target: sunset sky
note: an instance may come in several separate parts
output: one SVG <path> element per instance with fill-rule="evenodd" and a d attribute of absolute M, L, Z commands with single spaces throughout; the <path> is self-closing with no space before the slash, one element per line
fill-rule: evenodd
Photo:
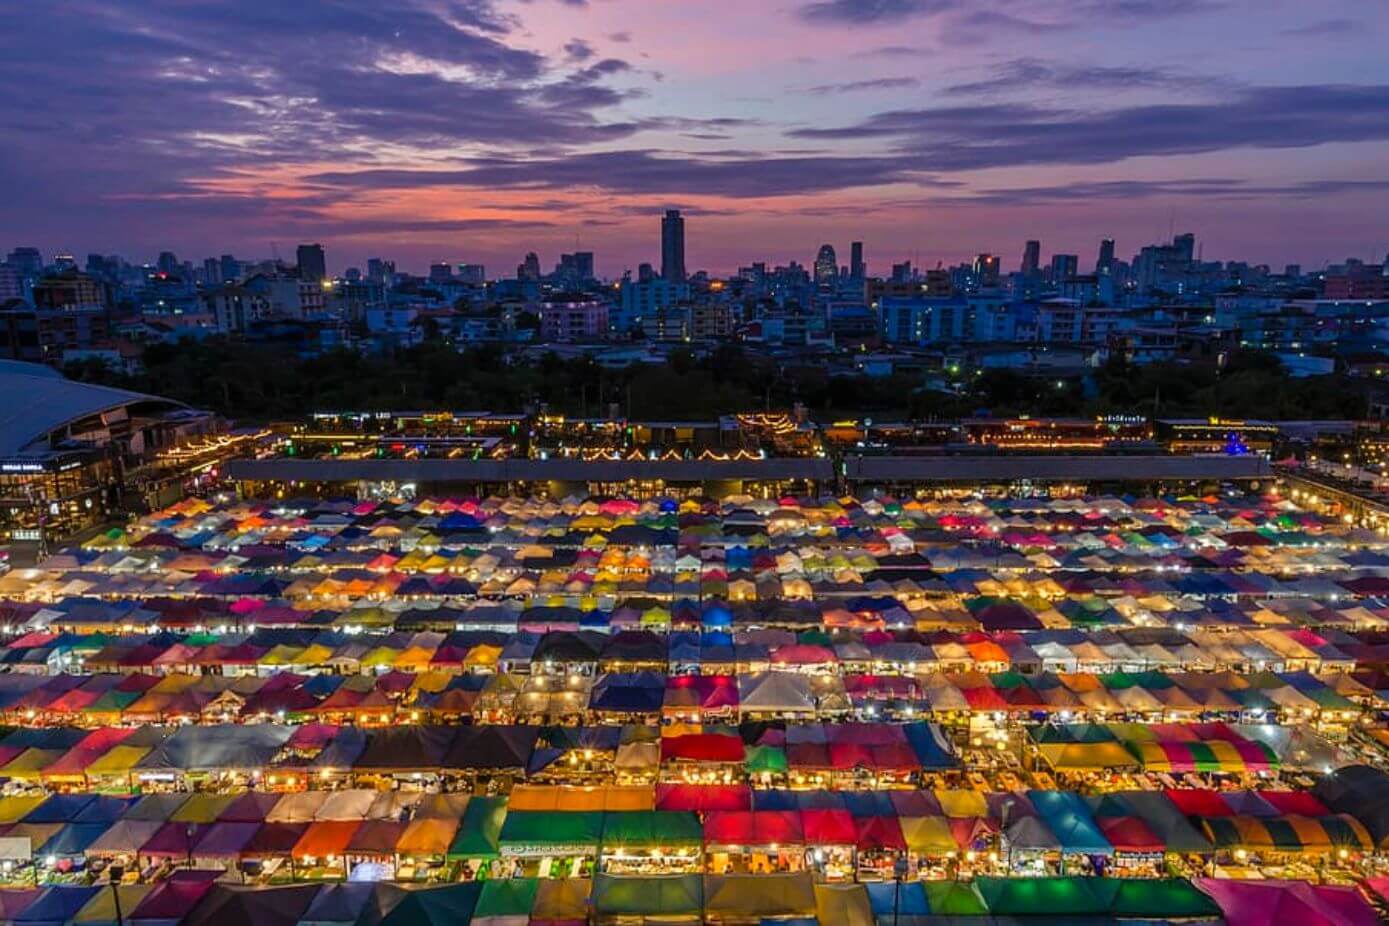
<path fill-rule="evenodd" d="M 1389 6 L 1386 0 L 762 0 L 127 0 L 0 0 L 1 250 L 28 243 L 52 253 L 98 251 L 146 261 L 166 247 L 191 260 L 230 251 L 243 258 L 291 254 L 298 241 L 323 241 L 334 272 L 378 254 L 420 272 L 433 260 L 484 262 L 490 275 L 509 274 L 528 249 L 549 269 L 561 250 L 592 249 L 605 277 L 659 258 L 659 211 L 685 209 L 690 268 L 724 273 L 752 260 L 812 262 L 818 244 L 863 239 L 872 273 L 908 257 L 928 266 L 994 250 L 1015 268 L 1025 237 L 1092 262 L 1098 238 L 1113 236 L 1123 257 L 1175 230 L 1196 232 L 1207 257 L 1317 266 L 1352 255 L 1382 261 L 1389 244 Z"/>

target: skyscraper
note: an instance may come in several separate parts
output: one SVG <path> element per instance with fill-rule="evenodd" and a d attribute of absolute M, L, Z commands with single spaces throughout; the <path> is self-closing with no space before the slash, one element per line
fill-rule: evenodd
<path fill-rule="evenodd" d="M 1174 247 L 1179 251 L 1182 260 L 1189 263 L 1194 259 L 1196 243 L 1194 234 L 1189 232 L 1174 237 L 1173 242 Z"/>
<path fill-rule="evenodd" d="M 325 253 L 322 244 L 299 244 L 296 253 L 296 259 L 298 267 L 298 273 L 301 280 L 320 283 L 327 278 Z"/>
<path fill-rule="evenodd" d="M 1040 240 L 1028 240 L 1025 245 L 1020 271 L 1025 275 L 1034 275 L 1038 272 L 1040 265 Z"/>
<path fill-rule="evenodd" d="M 33 247 L 17 247 L 8 254 L 7 262 L 21 278 L 36 278 L 42 274 L 45 264 L 44 258 L 39 250 Z"/>
<path fill-rule="evenodd" d="M 388 282 L 388 277 L 393 276 L 395 272 L 394 262 L 378 257 L 368 258 L 367 267 L 367 279 L 376 283 Z"/>
<path fill-rule="evenodd" d="M 856 280 L 862 280 L 866 278 L 866 265 L 864 260 L 863 243 L 859 241 L 853 241 L 851 245 L 850 276 Z"/>
<path fill-rule="evenodd" d="M 973 271 L 978 285 L 985 286 L 993 286 L 998 283 L 1001 262 L 999 257 L 986 253 L 982 253 L 977 255 L 973 263 Z"/>
<path fill-rule="evenodd" d="M 824 285 L 832 283 L 837 278 L 838 272 L 837 256 L 833 246 L 829 244 L 825 244 L 820 247 L 814 263 L 814 279 L 817 285 Z"/>
<path fill-rule="evenodd" d="M 1096 274 L 1108 274 L 1112 272 L 1115 256 L 1115 241 L 1111 238 L 1106 238 L 1101 240 L 1096 266 Z"/>
<path fill-rule="evenodd" d="M 684 221 L 679 210 L 667 210 L 662 221 L 662 278 L 674 282 L 685 282 L 687 278 L 685 258 L 685 236 Z"/>
<path fill-rule="evenodd" d="M 541 276 L 540 266 L 538 256 L 535 252 L 528 252 L 525 257 L 521 265 L 518 266 L 517 273 L 517 279 L 522 280 L 538 281 Z"/>
<path fill-rule="evenodd" d="M 1054 254 L 1051 262 L 1050 279 L 1053 284 L 1058 284 L 1078 274 L 1078 256 L 1071 254 Z"/>

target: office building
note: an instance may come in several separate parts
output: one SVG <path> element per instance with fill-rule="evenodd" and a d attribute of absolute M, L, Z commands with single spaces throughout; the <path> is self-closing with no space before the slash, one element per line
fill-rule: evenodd
<path fill-rule="evenodd" d="M 606 303 L 579 296 L 568 298 L 557 298 L 542 304 L 540 314 L 542 338 L 547 341 L 559 342 L 592 341 L 606 338 L 608 334 L 608 307 Z"/>
<path fill-rule="evenodd" d="M 1078 274 L 1078 256 L 1073 254 L 1053 254 L 1050 269 L 1050 279 L 1053 284 L 1059 284 L 1065 280 Z"/>
<path fill-rule="evenodd" d="M 298 246 L 296 253 L 297 264 L 300 279 L 309 282 L 321 283 L 328 278 L 324 248 L 321 244 L 304 244 Z"/>
<path fill-rule="evenodd" d="M 977 285 L 985 287 L 997 286 L 999 280 L 1001 261 L 999 257 L 995 255 L 984 253 L 976 256 L 972 267 L 975 280 Z"/>
<path fill-rule="evenodd" d="M 685 252 L 685 233 L 684 220 L 679 210 L 667 210 L 662 221 L 662 277 L 673 282 L 684 283 L 687 279 Z"/>
<path fill-rule="evenodd" d="M 864 257 L 863 243 L 859 241 L 853 241 L 851 245 L 850 276 L 855 280 L 862 280 L 866 279 L 867 273 Z"/>
<path fill-rule="evenodd" d="M 395 274 L 395 262 L 378 257 L 372 257 L 367 260 L 367 279 L 373 282 L 390 283 L 392 278 Z"/>
<path fill-rule="evenodd" d="M 40 309 L 64 310 L 84 308 L 104 308 L 106 304 L 105 286 L 84 273 L 74 270 L 69 270 L 42 278 L 32 285 L 33 304 Z"/>
<path fill-rule="evenodd" d="M 1023 275 L 1036 275 L 1040 268 L 1040 240 L 1028 240 L 1025 245 L 1020 271 Z"/>
<path fill-rule="evenodd" d="M 612 331 L 622 335 L 642 327 L 645 319 L 658 312 L 672 307 L 690 298 L 689 284 L 670 281 L 653 276 L 642 277 L 635 281 L 627 279 L 621 283 L 619 303 L 614 309 L 610 320 Z"/>
<path fill-rule="evenodd" d="M 0 305 L 23 298 L 23 287 L 21 279 L 17 271 L 7 264 L 0 263 Z"/>
<path fill-rule="evenodd" d="M 1101 241 L 1095 271 L 1097 275 L 1106 275 L 1112 273 L 1115 259 L 1115 241 L 1111 238 L 1106 238 Z"/>
<path fill-rule="evenodd" d="M 6 263 L 15 270 L 21 279 L 30 279 L 37 278 L 43 271 L 45 263 L 41 253 L 37 248 L 29 247 L 17 247 L 9 253 Z"/>
<path fill-rule="evenodd" d="M 836 252 L 832 245 L 826 243 L 819 248 L 814 264 L 814 280 L 818 287 L 831 284 L 837 279 L 838 269 Z"/>

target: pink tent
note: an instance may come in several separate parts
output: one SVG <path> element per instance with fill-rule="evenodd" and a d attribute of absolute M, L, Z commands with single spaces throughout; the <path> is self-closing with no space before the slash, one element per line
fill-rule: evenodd
<path fill-rule="evenodd" d="M 1299 926 L 1376 926 L 1380 921 L 1374 910 L 1355 888 L 1313 884 L 1293 881 L 1241 881 L 1201 878 L 1194 883 L 1214 899 L 1221 909 L 1227 926 L 1276 926 L 1295 923 Z"/>

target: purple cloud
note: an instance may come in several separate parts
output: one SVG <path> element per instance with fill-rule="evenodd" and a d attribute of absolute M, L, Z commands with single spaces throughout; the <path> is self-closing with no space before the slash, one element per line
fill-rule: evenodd
<path fill-rule="evenodd" d="M 901 152 L 917 157 L 921 170 L 945 171 L 1042 164 L 1108 163 L 1133 157 L 1189 154 L 1243 148 L 1299 148 L 1334 142 L 1389 140 L 1389 85 L 1328 85 L 1324 86 L 1259 87 L 1243 89 L 1222 100 L 1208 103 L 1139 105 L 1092 112 L 1064 110 L 1026 103 L 884 111 L 847 127 L 793 129 L 793 138 L 855 140 L 878 138 L 894 140 Z"/>

